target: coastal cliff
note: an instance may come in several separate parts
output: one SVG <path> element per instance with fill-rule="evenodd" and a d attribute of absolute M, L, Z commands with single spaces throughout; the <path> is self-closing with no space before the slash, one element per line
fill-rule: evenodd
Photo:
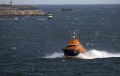
<path fill-rule="evenodd" d="M 45 12 L 44 12 L 40 10 L 34 6 L 26 5 L 11 5 L 13 6 L 7 5 L 0 5 L 0 16 L 45 16 L 46 15 Z"/>

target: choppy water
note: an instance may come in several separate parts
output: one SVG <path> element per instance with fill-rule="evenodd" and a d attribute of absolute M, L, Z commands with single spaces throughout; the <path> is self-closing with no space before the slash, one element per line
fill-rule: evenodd
<path fill-rule="evenodd" d="M 69 75 L 72 76 L 119 76 L 120 72 L 120 32 L 120 5 L 37 5 L 37 7 L 47 13 L 50 12 L 53 14 L 53 18 L 49 21 L 47 16 L 36 16 L 28 17 L 30 16 L 20 17 L 0 17 L 0 76 L 54 76 L 62 76 L 60 75 L 67 76 Z M 80 55 L 75 59 L 69 59 L 65 58 L 62 52 L 62 48 L 65 48 L 67 44 L 71 37 L 69 32 L 67 31 L 72 31 L 74 30 L 79 30 L 78 37 L 80 41 L 86 49 L 87 53 L 83 54 L 82 56 Z M 69 11 L 65 12 L 59 11 L 63 8 L 74 8 L 73 12 Z"/>

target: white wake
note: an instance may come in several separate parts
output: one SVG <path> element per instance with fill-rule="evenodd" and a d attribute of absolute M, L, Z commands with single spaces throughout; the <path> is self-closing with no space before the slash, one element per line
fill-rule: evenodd
<path fill-rule="evenodd" d="M 42 58 L 63 58 L 64 56 L 64 54 L 62 53 L 55 52 L 51 54 L 47 54 L 45 57 Z"/>
<path fill-rule="evenodd" d="M 89 51 L 87 51 L 87 52 L 83 54 L 79 54 L 76 58 L 85 59 L 90 59 L 101 58 L 105 58 L 116 57 L 120 57 L 120 53 L 112 53 L 105 51 L 91 50 Z"/>
<path fill-rule="evenodd" d="M 90 59 L 103 58 L 107 58 L 116 57 L 120 57 L 120 53 L 112 53 L 105 51 L 94 50 L 90 50 L 85 53 L 83 54 L 80 54 L 74 58 L 85 59 Z M 55 52 L 51 54 L 48 54 L 44 57 L 42 58 L 65 58 L 63 53 L 61 52 L 62 53 L 56 52 Z"/>

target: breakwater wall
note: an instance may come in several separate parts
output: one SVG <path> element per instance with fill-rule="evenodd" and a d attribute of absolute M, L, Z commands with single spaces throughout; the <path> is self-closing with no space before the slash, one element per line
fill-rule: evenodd
<path fill-rule="evenodd" d="M 6 5 L 0 5 L 0 16 L 45 16 L 46 15 L 45 12 L 44 12 L 40 10 L 34 6 L 22 5 L 12 5 L 14 6 Z"/>

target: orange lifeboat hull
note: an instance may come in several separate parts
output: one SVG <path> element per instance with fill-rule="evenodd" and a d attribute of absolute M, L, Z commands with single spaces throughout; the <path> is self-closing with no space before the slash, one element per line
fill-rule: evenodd
<path fill-rule="evenodd" d="M 82 45 L 80 43 L 78 39 L 71 39 L 68 44 L 66 48 L 64 50 L 63 48 L 64 56 L 68 58 L 73 58 L 80 54 L 81 53 L 85 53 L 86 51 Z"/>

